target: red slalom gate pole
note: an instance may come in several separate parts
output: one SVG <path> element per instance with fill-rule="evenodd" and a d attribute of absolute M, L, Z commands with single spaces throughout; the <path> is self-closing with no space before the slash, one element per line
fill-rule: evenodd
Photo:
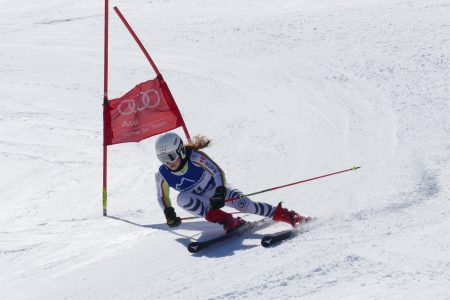
<path fill-rule="evenodd" d="M 105 8 L 104 41 L 104 85 L 103 108 L 103 135 L 105 139 L 105 127 L 106 107 L 108 104 L 108 42 L 109 38 L 108 36 L 109 28 L 108 24 L 109 14 L 109 1 L 105 0 Z M 107 216 L 107 146 L 104 139 L 103 144 L 103 181 L 102 196 L 103 216 Z"/>
<path fill-rule="evenodd" d="M 291 183 L 284 185 L 271 188 L 252 193 L 232 198 L 225 200 L 225 202 L 229 202 L 241 199 L 247 197 L 267 192 L 283 188 L 290 186 L 299 184 L 330 176 L 350 171 L 353 171 L 358 169 L 362 167 L 359 166 L 357 167 L 352 167 L 352 168 L 327 174 L 320 176 Z"/>

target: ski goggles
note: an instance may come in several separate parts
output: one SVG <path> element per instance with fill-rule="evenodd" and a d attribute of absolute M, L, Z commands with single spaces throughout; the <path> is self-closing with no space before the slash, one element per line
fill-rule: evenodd
<path fill-rule="evenodd" d="M 159 154 L 157 156 L 159 160 L 163 163 L 174 163 L 178 158 L 179 157 L 177 152 L 175 151 L 172 152 Z"/>

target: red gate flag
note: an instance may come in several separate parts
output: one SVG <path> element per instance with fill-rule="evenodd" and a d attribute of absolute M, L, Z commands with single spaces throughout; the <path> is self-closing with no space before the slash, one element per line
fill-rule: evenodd
<path fill-rule="evenodd" d="M 141 83 L 123 96 L 119 98 L 108 101 L 105 108 L 104 141 L 105 145 L 110 145 L 128 142 L 138 142 L 146 138 L 183 126 L 184 122 L 174 99 L 171 94 L 166 82 L 159 75 L 157 78 Z"/>

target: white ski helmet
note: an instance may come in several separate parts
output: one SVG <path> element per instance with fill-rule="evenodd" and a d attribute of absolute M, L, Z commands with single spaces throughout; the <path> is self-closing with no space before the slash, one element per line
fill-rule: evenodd
<path fill-rule="evenodd" d="M 176 133 L 170 132 L 159 136 L 155 143 L 156 154 L 158 158 L 162 163 L 173 162 L 179 157 L 183 160 L 186 156 L 186 151 L 183 143 L 181 138 Z"/>

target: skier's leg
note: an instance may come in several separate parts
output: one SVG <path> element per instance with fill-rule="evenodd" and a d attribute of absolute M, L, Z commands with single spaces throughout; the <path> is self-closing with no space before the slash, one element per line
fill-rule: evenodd
<path fill-rule="evenodd" d="M 288 210 L 287 208 L 283 208 L 281 201 L 276 208 L 273 215 L 272 219 L 275 221 L 284 222 L 291 224 L 292 226 L 296 226 L 302 223 L 304 223 L 308 222 L 312 220 L 312 218 L 307 216 L 303 216 L 292 210 Z"/>
<path fill-rule="evenodd" d="M 202 196 L 187 192 L 181 192 L 178 196 L 177 200 L 177 204 L 191 214 L 201 217 L 203 217 L 209 222 L 221 224 L 226 232 L 231 231 L 239 227 L 246 222 L 240 218 L 235 218 L 230 214 L 226 212 L 219 209 L 209 209 L 209 196 Z"/>
<path fill-rule="evenodd" d="M 226 205 L 244 213 L 248 213 L 260 215 L 266 217 L 272 217 L 275 211 L 276 207 L 266 203 L 252 201 L 249 197 L 245 197 L 235 201 L 227 202 L 226 201 Z M 227 186 L 226 188 L 227 192 L 226 195 L 226 199 L 234 198 L 239 196 L 243 194 L 240 190 L 232 188 Z"/>
<path fill-rule="evenodd" d="M 177 198 L 177 203 L 178 205 L 189 213 L 195 215 L 195 216 L 204 217 L 206 216 L 209 204 L 209 200 L 207 197 L 201 196 L 188 192 L 180 192 Z"/>
<path fill-rule="evenodd" d="M 227 202 L 226 205 L 234 208 L 242 212 L 246 213 L 250 213 L 272 218 L 275 221 L 279 221 L 288 223 L 295 226 L 301 223 L 307 222 L 311 220 L 311 218 L 307 216 L 303 216 L 292 210 L 289 210 L 281 206 L 281 201 L 276 207 L 266 203 L 252 201 L 249 197 L 245 197 L 235 201 Z M 234 198 L 243 194 L 239 190 L 227 187 L 227 199 Z"/>

